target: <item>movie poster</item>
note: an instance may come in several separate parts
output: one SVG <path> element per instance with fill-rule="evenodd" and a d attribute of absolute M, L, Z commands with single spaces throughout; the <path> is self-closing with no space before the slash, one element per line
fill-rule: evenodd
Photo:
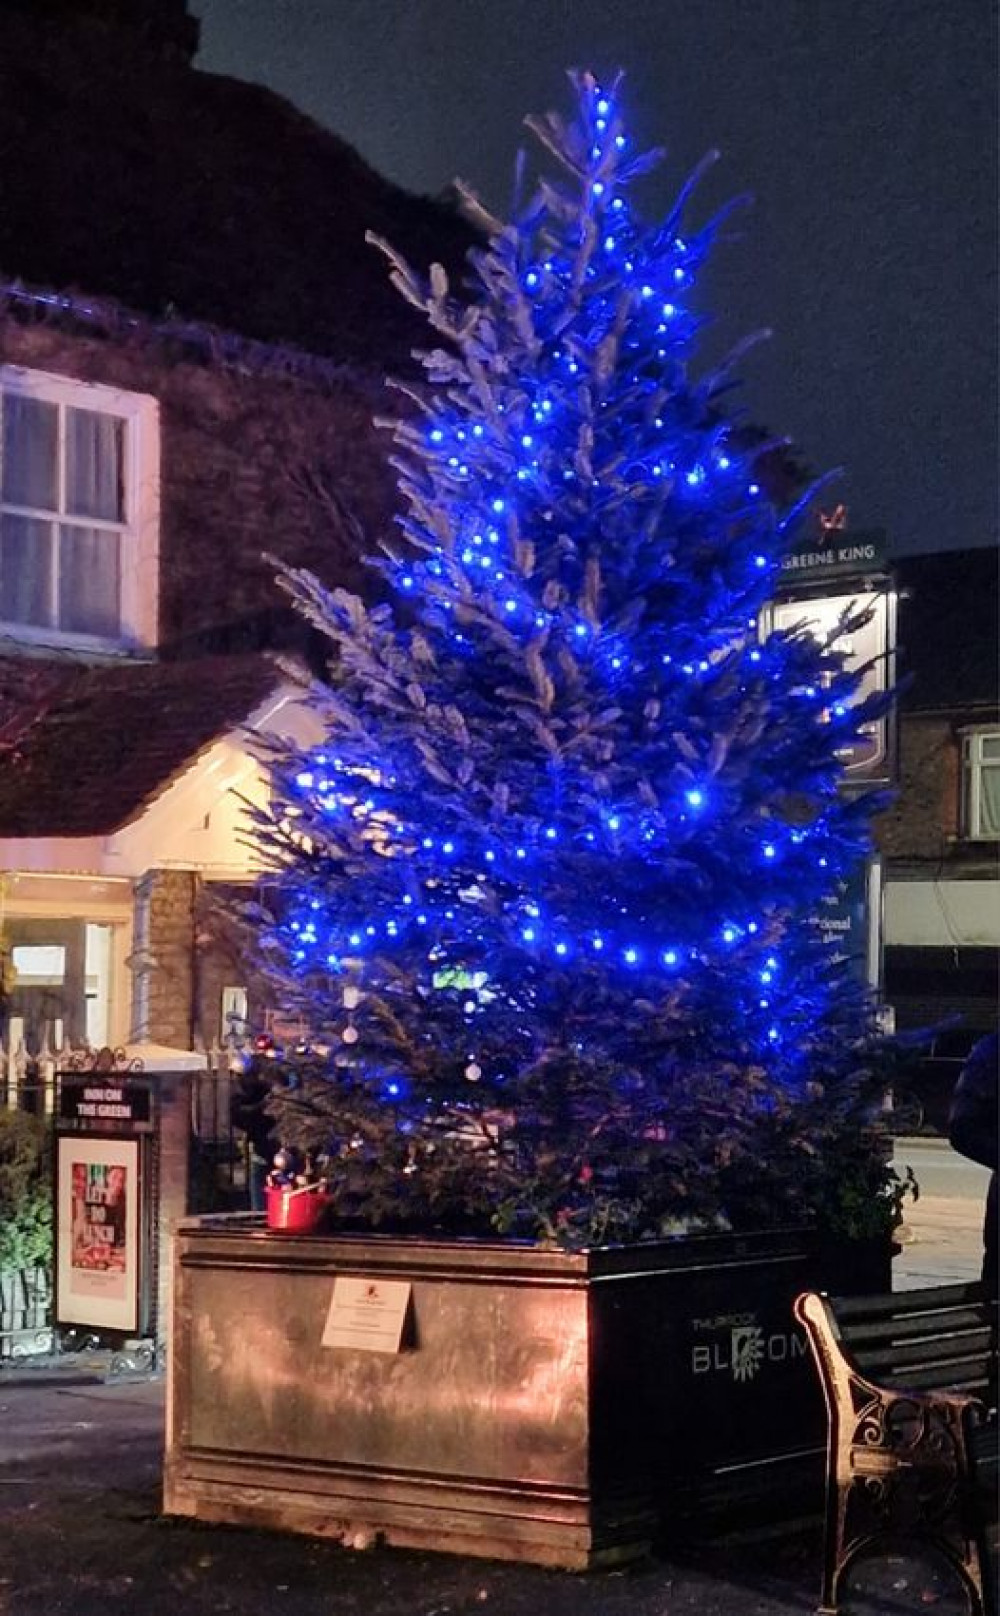
<path fill-rule="evenodd" d="M 58 1322 L 127 1331 L 136 1329 L 138 1284 L 138 1142 L 69 1135 L 58 1140 L 58 1225 L 57 1232 Z"/>

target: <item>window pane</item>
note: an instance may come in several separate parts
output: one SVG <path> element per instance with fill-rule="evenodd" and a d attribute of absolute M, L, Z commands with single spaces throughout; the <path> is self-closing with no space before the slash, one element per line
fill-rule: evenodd
<path fill-rule="evenodd" d="M 0 619 L 8 622 L 38 625 L 51 625 L 50 599 L 53 552 L 53 532 L 51 523 L 38 519 L 18 517 L 5 513 L 0 518 Z"/>
<path fill-rule="evenodd" d="M 55 511 L 57 504 L 58 411 L 56 405 L 5 392 L 2 401 L 3 420 L 2 449 L 3 456 L 2 495 L 4 502 Z"/>
<path fill-rule="evenodd" d="M 124 519 L 123 471 L 125 435 L 125 421 L 112 415 L 74 408 L 66 408 L 66 467 L 65 508 L 66 514 L 120 521 Z"/>
<path fill-rule="evenodd" d="M 1000 761 L 1000 735 L 982 735 L 981 740 L 982 756 L 985 760 Z"/>
<path fill-rule="evenodd" d="M 51 986 L 60 985 L 65 981 L 66 963 L 66 947 L 55 945 L 25 945 L 12 947 L 11 953 L 17 986 Z"/>
<path fill-rule="evenodd" d="M 117 638 L 120 631 L 120 539 L 118 534 L 104 530 L 68 525 L 60 527 L 58 605 L 58 623 L 62 630 Z"/>
<path fill-rule="evenodd" d="M 1000 768 L 985 768 L 980 771 L 979 817 L 978 834 L 984 837 L 1000 838 Z"/>

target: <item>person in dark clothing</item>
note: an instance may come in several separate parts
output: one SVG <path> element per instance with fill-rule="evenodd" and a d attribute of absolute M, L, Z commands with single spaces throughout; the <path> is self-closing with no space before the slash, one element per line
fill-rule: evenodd
<path fill-rule="evenodd" d="M 949 1142 L 959 1153 L 991 1170 L 984 1224 L 984 1255 L 982 1275 L 984 1291 L 988 1297 L 996 1298 L 998 1293 L 998 1086 L 1000 1082 L 998 1035 L 994 1032 L 979 1040 L 973 1048 L 963 1068 L 952 1099 L 948 1127 Z"/>

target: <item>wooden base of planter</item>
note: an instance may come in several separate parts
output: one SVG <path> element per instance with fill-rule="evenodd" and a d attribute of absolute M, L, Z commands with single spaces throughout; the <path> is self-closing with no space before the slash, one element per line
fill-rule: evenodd
<path fill-rule="evenodd" d="M 335 1539 L 349 1547 L 366 1548 L 377 1542 L 400 1547 L 519 1562 L 578 1571 L 619 1566 L 647 1553 L 655 1540 L 657 1523 L 653 1512 L 595 1523 L 591 1499 L 546 1489 L 533 1490 L 401 1475 L 352 1474 L 331 1466 L 310 1467 L 308 1476 L 258 1460 L 227 1465 L 192 1455 L 181 1474 L 173 1467 L 167 1468 L 164 1500 L 166 1512 L 213 1522 L 295 1532 Z"/>
<path fill-rule="evenodd" d="M 304 1532 L 366 1546 L 373 1541 L 582 1570 L 621 1563 L 645 1554 L 682 1497 L 725 1471 L 822 1446 L 826 1419 L 791 1305 L 798 1291 L 825 1282 L 813 1238 L 800 1231 L 705 1237 L 572 1254 L 491 1241 L 437 1242 L 387 1237 L 270 1235 L 256 1219 L 236 1217 L 190 1220 L 176 1235 L 164 1505 L 169 1514 Z M 410 1285 L 408 1319 L 398 1352 L 323 1345 L 335 1281 L 342 1277 Z"/>

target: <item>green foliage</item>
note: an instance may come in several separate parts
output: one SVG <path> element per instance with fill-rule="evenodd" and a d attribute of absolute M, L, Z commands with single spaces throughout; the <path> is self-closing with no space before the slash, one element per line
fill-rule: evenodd
<path fill-rule="evenodd" d="M 51 1170 L 51 1128 L 45 1121 L 25 1112 L 0 1110 L 0 1269 L 16 1269 L 47 1265 L 52 1259 L 53 1229 Z"/>

